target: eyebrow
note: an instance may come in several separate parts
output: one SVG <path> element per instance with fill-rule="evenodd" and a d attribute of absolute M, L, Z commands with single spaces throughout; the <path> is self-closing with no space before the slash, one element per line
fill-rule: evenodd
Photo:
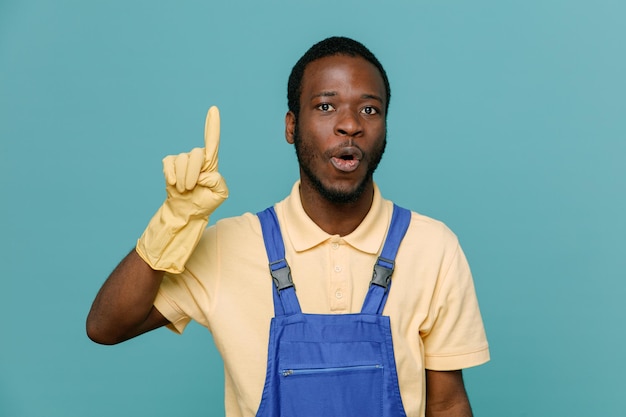
<path fill-rule="evenodd" d="M 319 97 L 328 97 L 337 96 L 338 94 L 337 92 L 333 91 L 322 91 L 322 92 L 312 95 L 311 98 L 312 99 Z"/>
<path fill-rule="evenodd" d="M 333 97 L 338 95 L 339 94 L 335 91 L 322 91 L 322 92 L 312 95 L 311 98 L 312 99 L 319 97 Z M 373 99 L 378 101 L 383 104 L 383 100 L 380 96 L 373 94 L 364 94 L 360 96 L 363 99 Z"/>
<path fill-rule="evenodd" d="M 382 97 L 372 94 L 364 94 L 363 93 L 362 98 L 367 99 L 373 99 L 378 101 L 381 103 L 383 103 L 383 101 Z"/>

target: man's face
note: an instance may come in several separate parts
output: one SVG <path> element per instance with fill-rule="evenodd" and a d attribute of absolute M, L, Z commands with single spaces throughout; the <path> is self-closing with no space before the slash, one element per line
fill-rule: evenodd
<path fill-rule="evenodd" d="M 385 88 L 383 80 L 377 68 L 363 58 L 340 55 L 321 58 L 308 64 L 303 75 L 300 102 L 300 113 L 297 121 L 291 112 L 287 117 L 287 138 L 290 143 L 294 143 L 301 170 L 301 185 L 317 191 L 323 198 L 336 203 L 355 202 L 371 183 L 373 173 L 382 157 L 386 142 Z"/>

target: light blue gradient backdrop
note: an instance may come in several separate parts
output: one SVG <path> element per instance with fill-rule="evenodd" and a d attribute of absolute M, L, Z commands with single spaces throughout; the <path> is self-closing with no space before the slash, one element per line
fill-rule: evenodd
<path fill-rule="evenodd" d="M 220 105 L 222 120 L 221 168 L 232 194 L 212 219 L 260 209 L 285 196 L 298 173 L 293 150 L 283 139 L 287 75 L 298 57 L 314 42 L 334 34 L 351 36 L 371 47 L 386 67 L 392 84 L 388 150 L 376 178 L 386 198 L 446 222 L 458 235 L 470 260 L 492 350 L 492 363 L 464 373 L 477 417 L 623 416 L 625 358 L 626 236 L 626 47 L 626 3 L 617 0 L 445 1 L 380 2 L 366 1 L 262 2 L 158 1 L 34 1 L 0 0 L 0 226 L 2 277 L 0 289 L 0 417 L 211 416 L 223 414 L 223 372 L 209 333 L 195 324 L 180 338 L 163 329 L 116 347 L 95 346 L 84 334 L 84 320 L 92 300 L 106 276 L 129 250 L 164 197 L 160 158 L 201 146 L 205 113 L 211 104 Z"/>

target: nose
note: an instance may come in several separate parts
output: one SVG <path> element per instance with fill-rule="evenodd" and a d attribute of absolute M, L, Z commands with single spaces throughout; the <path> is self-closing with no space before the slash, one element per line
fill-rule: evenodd
<path fill-rule="evenodd" d="M 358 114 L 351 110 L 345 110 L 339 114 L 335 128 L 335 134 L 339 136 L 345 136 L 354 137 L 360 135 L 362 132 L 362 126 Z"/>

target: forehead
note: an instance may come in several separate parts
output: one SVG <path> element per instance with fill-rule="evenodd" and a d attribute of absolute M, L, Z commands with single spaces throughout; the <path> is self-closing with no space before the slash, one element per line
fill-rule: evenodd
<path fill-rule="evenodd" d="M 334 55 L 321 58 L 311 62 L 306 66 L 301 83 L 301 98 L 305 100 L 310 97 L 325 91 L 347 92 L 352 91 L 360 94 L 378 96 L 384 103 L 386 95 L 384 81 L 377 67 L 360 56 Z"/>

